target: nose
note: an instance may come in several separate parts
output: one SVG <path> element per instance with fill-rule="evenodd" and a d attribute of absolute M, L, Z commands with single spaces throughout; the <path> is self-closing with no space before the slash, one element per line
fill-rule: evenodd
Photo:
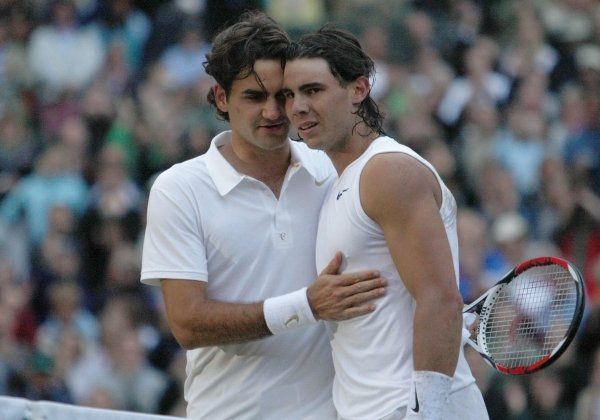
<path fill-rule="evenodd" d="M 288 105 L 289 107 L 288 112 L 290 112 L 292 116 L 296 116 L 304 114 L 308 112 L 308 106 L 307 102 L 303 99 L 301 95 L 297 95 L 289 100 Z"/>
<path fill-rule="evenodd" d="M 263 108 L 262 115 L 264 119 L 272 121 L 279 120 L 284 112 L 283 107 L 280 100 L 274 97 L 268 99 L 265 103 Z"/>

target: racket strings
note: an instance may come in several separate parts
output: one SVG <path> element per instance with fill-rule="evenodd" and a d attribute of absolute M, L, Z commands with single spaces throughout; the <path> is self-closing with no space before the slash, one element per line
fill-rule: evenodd
<path fill-rule="evenodd" d="M 550 265 L 531 268 L 522 273 L 501 289 L 496 299 L 490 307 L 490 312 L 484 325 L 485 343 L 488 353 L 495 362 L 509 368 L 530 365 L 535 363 L 552 353 L 566 335 L 574 317 L 577 304 L 577 289 L 569 271 L 558 265 Z"/>

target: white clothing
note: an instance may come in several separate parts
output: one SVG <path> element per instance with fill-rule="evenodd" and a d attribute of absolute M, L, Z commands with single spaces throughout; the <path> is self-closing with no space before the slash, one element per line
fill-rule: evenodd
<path fill-rule="evenodd" d="M 453 80 L 440 101 L 437 111 L 437 115 L 446 125 L 451 125 L 457 122 L 466 106 L 473 98 L 474 94 L 479 94 L 479 100 L 483 100 L 495 106 L 507 99 L 510 92 L 510 80 L 505 76 L 499 73 L 491 72 L 485 76 L 485 82 L 483 88 L 483 92 L 477 92 L 470 79 L 466 77 L 459 77 Z"/>
<path fill-rule="evenodd" d="M 28 57 L 30 67 L 35 77 L 47 88 L 54 93 L 70 88 L 81 89 L 88 85 L 100 71 L 104 62 L 105 54 L 100 34 L 95 28 L 90 27 L 61 30 L 51 25 L 38 27 L 33 33 L 29 44 Z"/>
<path fill-rule="evenodd" d="M 389 283 L 387 293 L 376 301 L 377 310 L 369 314 L 345 321 L 328 323 L 330 331 L 335 371 L 333 394 L 334 403 L 341 417 L 350 419 L 380 418 L 407 404 L 412 388 L 413 359 L 412 354 L 415 301 L 405 287 L 390 254 L 381 227 L 366 214 L 360 202 L 359 187 L 360 176 L 365 165 L 375 154 L 396 152 L 408 154 L 424 164 L 435 174 L 442 189 L 443 200 L 440 210 L 450 245 L 458 285 L 458 243 L 456 231 L 456 204 L 454 198 L 431 165 L 410 148 L 399 144 L 389 137 L 378 137 L 361 156 L 347 167 L 326 197 L 320 216 L 316 250 L 317 269 L 321 270 L 338 249 L 344 254 L 343 272 L 351 272 L 377 268 Z M 471 384 L 474 380 L 461 349 L 452 389 L 452 393 Z"/>
<path fill-rule="evenodd" d="M 483 397 L 477 385 L 474 383 L 455 392 L 450 395 L 443 414 L 444 420 L 487 420 L 489 418 Z M 406 415 L 414 405 L 406 406 L 401 407 L 380 420 L 400 420 L 412 417 L 406 417 Z"/>
<path fill-rule="evenodd" d="M 159 285 L 159 279 L 187 279 L 191 281 L 206 281 L 207 297 L 214 300 L 245 303 L 260 301 L 294 291 L 308 285 L 316 278 L 314 248 L 319 209 L 335 177 L 333 166 L 324 153 L 310 150 L 303 143 L 291 142 L 291 163 L 284 180 L 279 199 L 261 182 L 237 172 L 219 152 L 218 147 L 231 140 L 229 131 L 215 137 L 208 152 L 204 155 L 174 166 L 158 177 L 151 189 L 142 265 L 142 282 Z M 331 400 L 332 364 L 324 323 L 319 323 L 279 335 L 239 344 L 197 348 L 187 352 L 187 377 L 184 392 L 188 405 L 188 416 L 195 419 L 276 419 L 335 418 L 335 412 Z"/>

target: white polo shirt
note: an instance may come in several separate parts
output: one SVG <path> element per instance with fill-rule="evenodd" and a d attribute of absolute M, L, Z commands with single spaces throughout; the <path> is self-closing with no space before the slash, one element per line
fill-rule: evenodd
<path fill-rule="evenodd" d="M 237 172 L 219 152 L 218 147 L 231 140 L 229 131 L 215 137 L 208 152 L 204 155 L 173 166 L 158 177 L 151 189 L 142 265 L 142 282 L 157 285 L 160 279 L 186 279 L 192 281 L 205 281 L 207 297 L 216 300 L 234 302 L 255 302 L 294 291 L 310 284 L 317 276 L 314 251 L 319 211 L 324 197 L 335 178 L 333 166 L 324 153 L 308 149 L 304 144 L 291 141 L 291 163 L 285 177 L 279 199 L 261 182 Z M 187 352 L 187 377 L 184 390 L 189 418 L 232 419 L 318 419 L 335 418 L 331 397 L 333 371 L 330 350 L 323 322 L 275 336 L 240 344 L 198 348 Z"/>

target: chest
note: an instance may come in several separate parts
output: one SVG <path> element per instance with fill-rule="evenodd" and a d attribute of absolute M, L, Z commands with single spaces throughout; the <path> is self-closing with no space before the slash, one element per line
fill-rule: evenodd
<path fill-rule="evenodd" d="M 385 240 L 381 227 L 365 213 L 362 207 L 358 182 L 349 181 L 340 183 L 330 191 L 323 204 L 319 219 L 316 248 L 317 269 L 320 271 L 338 250 L 344 254 L 344 261 L 349 263 L 353 261 L 364 260 L 372 253 L 378 252 L 378 250 L 385 248 Z M 346 266 L 345 262 L 342 269 Z"/>
<path fill-rule="evenodd" d="M 227 261 L 231 263 L 252 263 L 258 253 L 276 253 L 289 252 L 297 247 L 303 250 L 308 247 L 314 248 L 318 215 L 326 192 L 325 188 L 318 188 L 310 178 L 299 175 L 283 186 L 277 199 L 268 185 L 254 180 L 247 180 L 224 196 L 215 195 L 209 198 L 212 202 L 210 208 L 200 208 L 202 233 L 209 261 Z"/>

